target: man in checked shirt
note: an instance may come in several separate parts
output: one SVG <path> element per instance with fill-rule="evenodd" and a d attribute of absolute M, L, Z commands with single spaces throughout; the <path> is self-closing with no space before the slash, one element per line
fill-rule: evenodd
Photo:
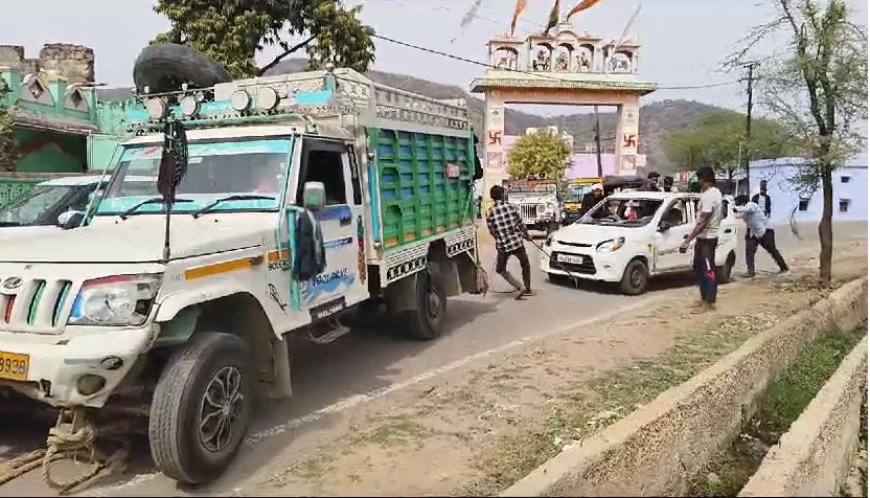
<path fill-rule="evenodd" d="M 489 211 L 486 217 L 487 227 L 495 242 L 497 251 L 496 272 L 515 288 L 517 292 L 516 299 L 519 300 L 533 293 L 530 288 L 531 273 L 529 259 L 522 239 L 531 240 L 519 213 L 516 207 L 505 202 L 505 191 L 503 187 L 497 185 L 490 188 L 490 195 L 494 202 L 494 206 Z M 523 286 L 507 271 L 507 260 L 512 255 L 517 257 L 522 268 Z"/>

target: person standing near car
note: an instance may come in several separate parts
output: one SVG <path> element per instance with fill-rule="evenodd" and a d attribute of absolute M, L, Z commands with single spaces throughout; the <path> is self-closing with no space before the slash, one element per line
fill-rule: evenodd
<path fill-rule="evenodd" d="M 590 192 L 587 192 L 583 197 L 581 201 L 581 207 L 580 216 L 582 217 L 604 198 L 603 188 L 601 184 L 595 184 Z"/>
<path fill-rule="evenodd" d="M 489 210 L 486 217 L 487 227 L 495 242 L 497 253 L 496 272 L 518 291 L 515 299 L 519 300 L 531 294 L 531 272 L 529 258 L 522 240 L 531 240 L 520 214 L 516 207 L 505 201 L 505 189 L 497 185 L 490 188 L 490 196 L 494 204 Z M 519 260 L 522 270 L 523 281 L 522 286 L 510 273 L 507 269 L 507 263 L 510 256 L 514 256 Z"/>
<path fill-rule="evenodd" d="M 742 195 L 735 198 L 736 210 L 743 213 L 743 219 L 747 227 L 745 239 L 746 253 L 747 277 L 755 277 L 755 257 L 758 246 L 764 248 L 771 256 L 779 267 L 781 274 L 789 271 L 787 264 L 776 246 L 774 229 L 770 225 L 769 220 L 759 205 L 753 201 L 748 201 L 747 195 Z"/>
<path fill-rule="evenodd" d="M 694 249 L 694 258 L 693 266 L 698 278 L 701 298 L 700 307 L 707 311 L 715 309 L 718 286 L 715 261 L 715 257 L 719 228 L 722 216 L 722 194 L 715 185 L 715 171 L 710 167 L 703 167 L 697 171 L 696 176 L 701 195 L 697 209 L 696 225 L 681 245 L 680 251 L 685 253 L 693 240 L 697 239 Z"/>
<path fill-rule="evenodd" d="M 754 203 L 763 208 L 764 215 L 768 218 L 770 218 L 771 212 L 771 199 L 768 193 L 766 180 L 761 180 L 759 187 L 759 192 L 754 195 L 750 201 Z"/>

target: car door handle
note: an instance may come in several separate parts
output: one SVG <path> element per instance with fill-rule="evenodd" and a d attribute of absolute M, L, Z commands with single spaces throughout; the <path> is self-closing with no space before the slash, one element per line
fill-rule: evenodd
<path fill-rule="evenodd" d="M 729 229 L 724 230 L 725 235 L 726 234 L 728 234 L 732 233 L 732 229 L 729 228 Z"/>
<path fill-rule="evenodd" d="M 340 226 L 345 226 L 350 224 L 352 220 L 352 217 L 342 217 L 338 220 L 340 221 Z"/>
<path fill-rule="evenodd" d="M 685 240 L 689 238 L 688 234 L 686 235 L 684 235 L 683 238 Z"/>

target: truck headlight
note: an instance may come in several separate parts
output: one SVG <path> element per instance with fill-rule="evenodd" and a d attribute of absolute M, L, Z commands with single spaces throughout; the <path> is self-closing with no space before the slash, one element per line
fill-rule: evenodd
<path fill-rule="evenodd" d="M 614 252 L 620 249 L 624 245 L 625 241 L 625 237 L 618 237 L 618 238 L 606 240 L 596 245 L 596 251 L 601 252 Z"/>
<path fill-rule="evenodd" d="M 163 277 L 155 274 L 113 276 L 89 280 L 84 283 L 74 302 L 68 323 L 72 325 L 133 326 L 143 324 L 147 318 Z"/>

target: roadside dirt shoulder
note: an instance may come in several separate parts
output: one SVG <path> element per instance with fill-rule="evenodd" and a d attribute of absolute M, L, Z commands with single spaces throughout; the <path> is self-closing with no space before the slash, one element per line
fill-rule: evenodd
<path fill-rule="evenodd" d="M 549 337 L 387 396 L 300 437 L 293 445 L 304 450 L 279 457 L 255 474 L 240 491 L 246 495 L 492 495 L 507 487 L 574 440 L 581 440 L 623 417 L 663 391 L 686 380 L 757 333 L 824 296 L 813 283 L 818 261 L 808 255 L 794 260 L 791 275 L 743 280 L 721 287 L 717 312 L 695 315 L 690 308 L 697 295 L 693 287 L 660 292 L 651 305 L 589 326 Z M 839 246 L 834 274 L 840 283 L 867 273 L 865 240 Z"/>

